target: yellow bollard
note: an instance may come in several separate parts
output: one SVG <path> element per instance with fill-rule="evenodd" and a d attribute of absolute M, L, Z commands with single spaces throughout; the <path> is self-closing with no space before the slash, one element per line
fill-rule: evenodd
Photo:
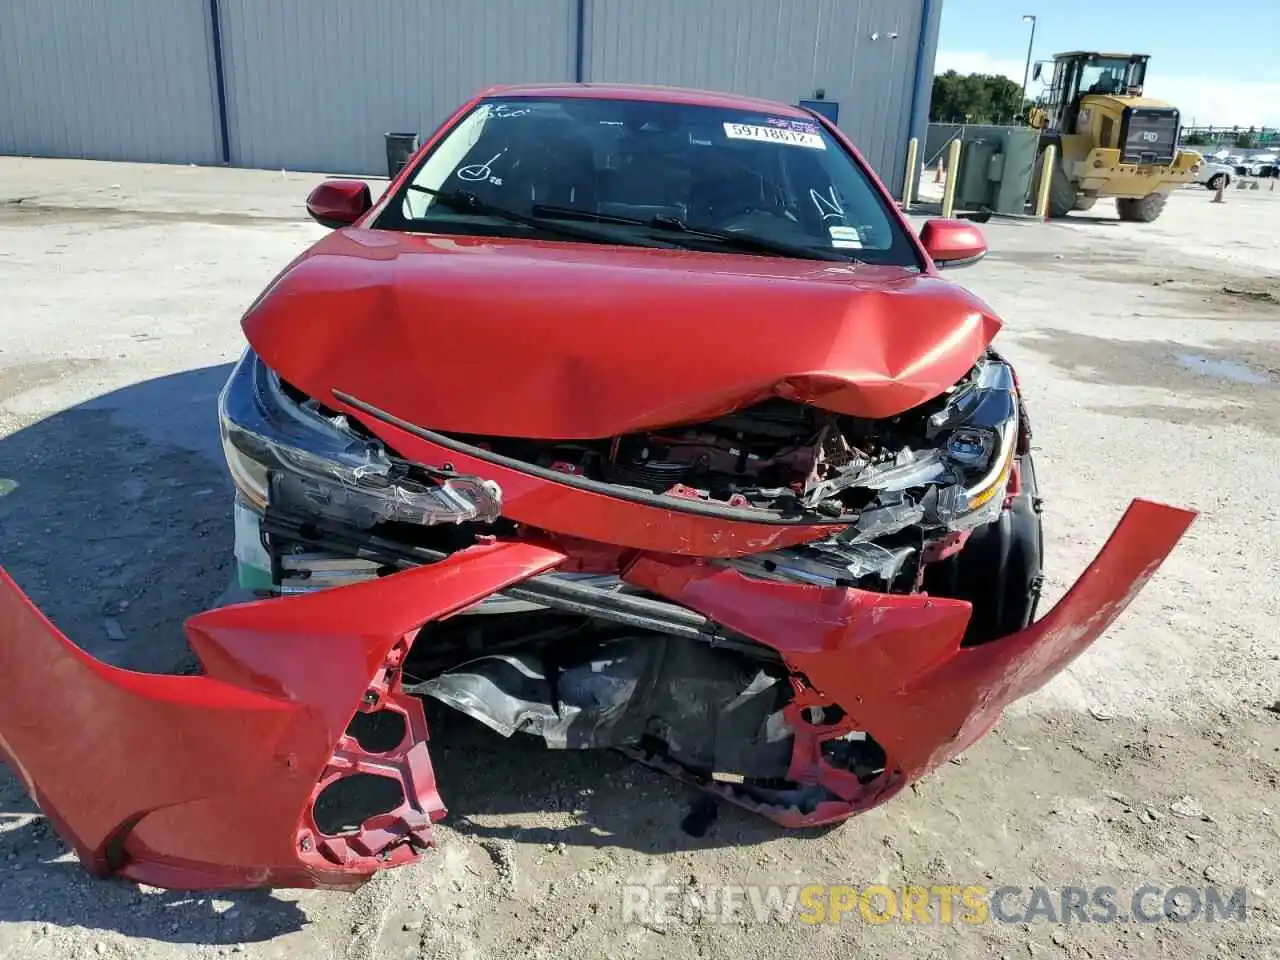
<path fill-rule="evenodd" d="M 1047 219 L 1053 170 L 1055 169 L 1057 148 L 1052 144 L 1044 148 L 1040 181 L 1038 188 L 1036 210 L 1036 216 L 1043 221 Z"/>
<path fill-rule="evenodd" d="M 941 217 L 946 218 L 951 218 L 954 212 L 955 193 L 959 178 L 958 173 L 962 144 L 959 138 L 952 140 L 948 148 L 947 177 L 942 204 Z"/>
<path fill-rule="evenodd" d="M 905 211 L 909 212 L 914 192 L 917 173 L 919 138 L 912 137 L 909 141 L 905 183 L 902 198 L 902 208 Z"/>

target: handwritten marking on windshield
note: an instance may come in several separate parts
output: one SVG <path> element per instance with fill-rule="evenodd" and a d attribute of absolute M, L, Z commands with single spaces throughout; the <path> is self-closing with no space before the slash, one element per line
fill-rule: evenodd
<path fill-rule="evenodd" d="M 494 109 L 492 116 L 496 118 L 513 118 L 527 115 L 532 112 L 529 108 L 523 107 L 516 107 L 506 104 L 499 104 Z"/>
<path fill-rule="evenodd" d="M 836 196 L 834 185 L 831 185 L 828 194 L 821 194 L 811 187 L 809 194 L 824 222 L 830 218 L 844 220 L 844 212 Z"/>
<path fill-rule="evenodd" d="M 458 169 L 456 175 L 459 179 L 469 182 L 477 182 L 488 181 L 492 182 L 493 178 L 492 165 L 505 153 L 505 149 L 496 154 L 491 158 L 483 163 L 466 165 Z M 502 184 L 499 179 L 498 185 Z"/>

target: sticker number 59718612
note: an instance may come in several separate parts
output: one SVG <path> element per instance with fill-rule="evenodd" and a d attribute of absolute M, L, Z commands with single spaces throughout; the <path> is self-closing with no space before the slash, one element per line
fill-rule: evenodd
<path fill-rule="evenodd" d="M 751 140 L 820 149 L 826 149 L 825 143 L 818 133 L 766 126 L 725 122 L 723 125 L 726 136 L 732 139 Z"/>

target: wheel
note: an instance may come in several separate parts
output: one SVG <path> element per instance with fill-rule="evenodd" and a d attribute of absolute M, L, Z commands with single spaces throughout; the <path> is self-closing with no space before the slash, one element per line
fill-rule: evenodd
<path fill-rule="evenodd" d="M 1167 195 L 1162 193 L 1153 193 L 1141 198 L 1117 198 L 1117 210 L 1119 218 L 1123 221 L 1148 223 L 1156 220 L 1163 211 L 1167 200 Z"/>
<path fill-rule="evenodd" d="M 1212 191 L 1216 191 L 1220 189 L 1224 189 L 1229 185 L 1230 179 L 1226 173 L 1218 173 L 1205 183 L 1206 188 Z"/>
<path fill-rule="evenodd" d="M 1055 219 L 1064 218 L 1077 207 L 1077 192 L 1058 162 L 1056 161 L 1051 175 L 1048 208 L 1048 217 Z M 1045 156 L 1042 151 L 1036 169 L 1035 183 L 1039 186 Z"/>
<path fill-rule="evenodd" d="M 1027 454 L 1019 458 L 1021 491 L 996 521 L 974 529 L 960 554 L 929 566 L 925 574 L 925 590 L 931 594 L 969 601 L 973 606 L 962 644 L 973 646 L 999 639 L 1027 627 L 1033 619 L 1043 584 L 1043 544 L 1041 507 L 1032 455 Z"/>

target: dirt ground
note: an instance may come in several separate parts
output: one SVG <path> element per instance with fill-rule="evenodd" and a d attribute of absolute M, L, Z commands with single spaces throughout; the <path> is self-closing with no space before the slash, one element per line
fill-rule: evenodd
<path fill-rule="evenodd" d="M 1155 225 L 1120 224 L 1107 210 L 1052 225 L 989 223 L 990 257 L 953 277 L 985 297 L 1008 322 L 997 343 L 1017 365 L 1030 403 L 1046 510 L 1050 602 L 1080 573 L 1135 495 L 1202 510 L 1188 536 L 1118 624 L 1060 679 L 1016 706 L 988 739 L 888 805 L 831 830 L 791 835 L 743 812 L 724 808 L 700 837 L 682 827 L 697 801 L 685 788 L 615 756 L 548 752 L 523 740 L 506 741 L 462 716 L 432 709 L 433 754 L 449 816 L 422 865 L 382 874 L 355 895 L 289 891 L 195 896 L 88 878 L 10 776 L 0 771 L 0 956 L 15 960 L 234 955 L 255 958 L 757 957 L 1280 958 L 1280 603 L 1280 192 L 1230 191 L 1221 206 L 1205 190 L 1185 189 Z M 237 317 L 277 269 L 324 231 L 301 217 L 311 175 L 0 158 L 0 561 L 62 629 L 100 658 L 144 670 L 173 670 L 187 663 L 181 620 L 219 600 L 231 576 L 230 496 L 219 453 L 213 400 L 242 344 Z M 622 914 L 624 884 L 673 884 L 704 894 L 726 884 L 1116 887 L 1122 907 L 1141 885 L 1247 890 L 1245 922 L 1131 923 L 867 923 L 855 910 L 839 922 L 628 923 Z"/>

